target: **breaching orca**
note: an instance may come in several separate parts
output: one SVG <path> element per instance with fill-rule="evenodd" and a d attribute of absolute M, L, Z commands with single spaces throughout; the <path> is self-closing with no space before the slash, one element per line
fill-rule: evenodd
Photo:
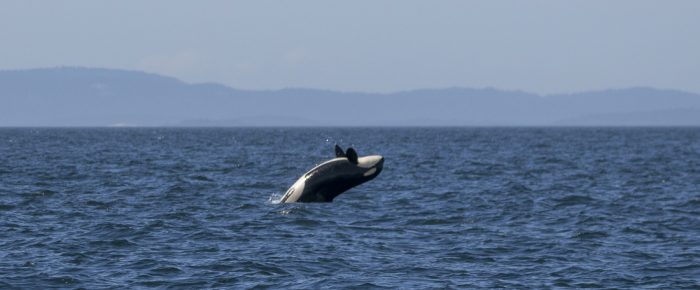
<path fill-rule="evenodd" d="M 310 170 L 301 177 L 290 187 L 281 200 L 282 203 L 303 202 L 330 202 L 337 196 L 351 188 L 373 179 L 382 171 L 384 159 L 381 155 L 366 156 L 358 158 L 356 151 L 352 148 L 348 148 L 346 153 L 337 145 L 335 145 L 336 158 L 324 162 Z"/>

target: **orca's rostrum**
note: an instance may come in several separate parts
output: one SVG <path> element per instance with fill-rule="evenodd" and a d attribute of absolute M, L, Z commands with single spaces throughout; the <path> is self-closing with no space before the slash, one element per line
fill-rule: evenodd
<path fill-rule="evenodd" d="M 377 155 L 359 157 L 353 148 L 348 148 L 345 153 L 338 145 L 335 145 L 336 158 L 327 161 L 322 163 L 310 170 L 302 176 L 290 187 L 281 200 L 282 203 L 303 202 L 330 202 L 337 196 L 351 188 L 373 179 L 382 171 L 384 160 L 383 156 Z"/>

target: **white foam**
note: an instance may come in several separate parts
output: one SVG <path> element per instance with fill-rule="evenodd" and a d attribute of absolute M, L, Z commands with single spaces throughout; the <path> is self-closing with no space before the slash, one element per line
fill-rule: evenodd
<path fill-rule="evenodd" d="M 268 203 L 274 204 L 278 204 L 282 202 L 281 201 L 284 195 L 279 193 L 277 193 L 275 192 L 270 195 L 268 199 Z"/>

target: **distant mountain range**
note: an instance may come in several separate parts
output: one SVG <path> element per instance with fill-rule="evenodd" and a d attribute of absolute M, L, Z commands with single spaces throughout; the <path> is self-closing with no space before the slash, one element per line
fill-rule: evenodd
<path fill-rule="evenodd" d="M 525 92 L 490 89 L 451 88 L 415 90 L 384 94 L 374 93 L 343 92 L 309 89 L 287 89 L 267 91 L 240 90 L 213 83 L 189 84 L 173 78 L 136 71 L 65 67 L 60 68 L 0 71 L 0 126 L 696 126 L 700 125 L 700 95 L 687 92 L 640 87 L 568 94 L 542 96 Z"/>

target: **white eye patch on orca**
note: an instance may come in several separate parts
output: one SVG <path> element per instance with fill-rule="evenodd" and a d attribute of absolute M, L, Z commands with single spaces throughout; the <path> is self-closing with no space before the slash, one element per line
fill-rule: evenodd
<path fill-rule="evenodd" d="M 375 173 L 378 170 L 374 167 L 373 167 L 363 174 L 363 176 L 369 176 Z"/>

